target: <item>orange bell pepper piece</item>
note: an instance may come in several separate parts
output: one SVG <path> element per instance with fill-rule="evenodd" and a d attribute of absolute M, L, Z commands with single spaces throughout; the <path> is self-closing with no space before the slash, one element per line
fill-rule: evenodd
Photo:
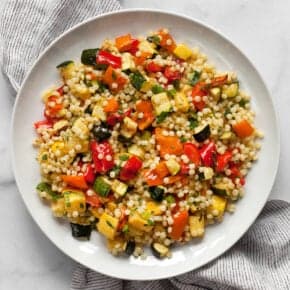
<path fill-rule="evenodd" d="M 155 186 L 162 185 L 163 183 L 163 178 L 159 177 L 155 171 L 154 172 L 154 168 L 153 170 L 144 170 L 143 173 L 145 180 L 149 187 L 150 186 Z"/>
<path fill-rule="evenodd" d="M 114 70 L 112 66 L 108 66 L 108 67 L 105 72 L 102 79 L 104 83 L 108 85 L 112 91 L 118 91 L 122 89 L 123 89 L 124 85 L 126 84 L 127 80 L 121 76 Z M 118 85 L 117 88 L 113 87 L 112 84 L 115 83 Z"/>
<path fill-rule="evenodd" d="M 117 48 L 120 52 L 123 52 L 127 50 L 131 47 L 132 39 L 132 38 L 131 34 L 128 34 L 120 36 L 115 39 L 115 44 Z"/>
<path fill-rule="evenodd" d="M 137 66 L 140 65 L 142 65 L 145 61 L 148 58 L 152 56 L 152 53 L 148 52 L 141 52 L 141 55 L 137 57 L 134 57 L 134 61 Z"/>
<path fill-rule="evenodd" d="M 107 100 L 108 104 L 103 108 L 104 112 L 109 113 L 113 113 L 117 111 L 119 107 L 119 105 L 118 101 L 114 98 L 111 98 Z"/>
<path fill-rule="evenodd" d="M 251 136 L 254 131 L 254 129 L 250 123 L 246 120 L 243 120 L 233 125 L 233 129 L 237 136 L 241 138 L 245 138 Z"/>
<path fill-rule="evenodd" d="M 228 76 L 227 74 L 225 75 L 216 77 L 211 80 L 211 84 L 209 84 L 213 87 L 219 86 L 223 85 L 227 83 Z"/>
<path fill-rule="evenodd" d="M 155 136 L 157 143 L 160 147 L 160 154 L 163 158 L 166 154 L 181 155 L 183 152 L 183 146 L 178 137 L 174 136 L 164 136 L 162 133 L 163 130 L 160 128 L 156 128 L 155 131 Z"/>
<path fill-rule="evenodd" d="M 180 211 L 173 216 L 173 221 L 172 230 L 170 234 L 170 236 L 172 239 L 177 240 L 181 237 L 184 231 L 186 224 L 187 226 L 189 216 L 188 211 L 184 210 L 182 211 Z"/>
<path fill-rule="evenodd" d="M 151 102 L 149 101 L 140 101 L 136 103 L 136 111 L 139 113 L 143 113 L 143 117 L 141 119 L 137 118 L 137 121 L 139 130 L 143 130 L 150 126 L 151 124 L 154 120 L 153 107 Z"/>
<path fill-rule="evenodd" d="M 84 176 L 80 176 L 66 175 L 61 175 L 62 180 L 69 185 L 75 188 L 83 189 L 87 189 L 88 187 L 88 186 L 85 180 Z"/>
<path fill-rule="evenodd" d="M 170 176 L 169 175 L 167 184 L 173 184 L 179 181 L 182 181 L 183 177 L 179 175 L 175 175 L 177 176 Z"/>
<path fill-rule="evenodd" d="M 163 178 L 170 174 L 167 167 L 165 161 L 161 161 L 154 169 L 150 170 L 145 170 L 144 172 L 144 176 L 146 181 L 149 186 L 156 186 L 161 185 L 164 183 Z"/>
<path fill-rule="evenodd" d="M 161 36 L 160 45 L 163 49 L 164 48 L 170 52 L 173 52 L 176 47 L 176 44 L 172 36 L 168 33 L 164 32 L 162 29 L 158 31 L 158 35 L 160 35 Z"/>
<path fill-rule="evenodd" d="M 114 81 L 113 74 L 114 70 L 112 66 L 108 66 L 103 76 L 103 82 L 108 85 L 111 85 Z M 116 76 L 116 74 L 114 75 Z M 114 78 L 116 79 L 116 77 Z"/>
<path fill-rule="evenodd" d="M 166 165 L 166 162 L 164 161 L 162 161 L 158 164 L 157 165 L 155 169 L 154 169 L 156 173 L 160 178 L 164 178 L 165 176 L 169 175 L 169 171 Z"/>

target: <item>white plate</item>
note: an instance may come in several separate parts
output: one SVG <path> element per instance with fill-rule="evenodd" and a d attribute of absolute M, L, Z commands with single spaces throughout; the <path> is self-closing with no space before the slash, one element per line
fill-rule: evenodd
<path fill-rule="evenodd" d="M 12 135 L 13 166 L 18 187 L 25 203 L 35 221 L 51 241 L 64 252 L 77 261 L 90 268 L 107 275 L 125 279 L 152 280 L 178 275 L 197 268 L 216 258 L 232 246 L 247 230 L 253 222 L 265 204 L 273 184 L 277 169 L 279 153 L 279 136 L 274 108 L 268 90 L 255 68 L 239 49 L 224 37 L 212 29 L 201 23 L 186 17 L 170 13 L 148 10 L 127 10 L 97 17 L 75 27 L 60 37 L 47 48 L 39 58 L 26 78 L 16 100 L 13 117 Z M 31 144 L 35 136 L 32 124 L 37 120 L 42 119 L 43 105 L 40 98 L 42 91 L 56 82 L 59 76 L 55 66 L 63 61 L 70 59 L 79 59 L 82 49 L 96 47 L 106 38 L 111 38 L 129 32 L 135 35 L 144 35 L 151 30 L 155 30 L 161 27 L 167 27 L 177 41 L 181 41 L 193 46 L 200 46 L 217 68 L 236 71 L 243 87 L 253 96 L 252 105 L 257 115 L 256 124 L 265 134 L 259 161 L 255 165 L 247 178 L 246 195 L 237 205 L 237 210 L 235 214 L 231 215 L 226 214 L 223 223 L 208 228 L 204 240 L 199 243 L 193 243 L 173 249 L 173 255 L 171 259 L 159 260 L 150 255 L 145 261 L 131 257 L 130 259 L 113 257 L 107 252 L 104 239 L 95 232 L 90 241 L 81 242 L 71 237 L 71 232 L 68 224 L 62 224 L 52 217 L 50 209 L 42 204 L 35 191 L 35 187 L 40 179 L 38 163 L 35 161 L 36 151 Z"/>

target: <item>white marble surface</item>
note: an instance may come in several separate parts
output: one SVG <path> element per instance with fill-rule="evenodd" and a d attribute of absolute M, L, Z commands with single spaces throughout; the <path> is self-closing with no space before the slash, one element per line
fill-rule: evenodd
<path fill-rule="evenodd" d="M 280 166 L 276 182 L 270 197 L 282 199 L 290 201 L 290 197 L 287 183 L 290 170 L 290 158 L 288 154 L 290 146 L 290 136 L 288 132 L 290 125 L 289 111 L 290 107 L 290 36 L 289 32 L 290 20 L 289 16 L 290 6 L 290 1 L 258 0 L 238 0 L 234 1 L 224 0 L 215 1 L 205 0 L 169 0 L 165 1 L 147 0 L 120 0 L 124 8 L 133 8 L 138 7 L 155 8 L 173 11 L 189 15 L 214 27 L 225 34 L 249 56 L 264 78 L 272 94 L 280 120 L 282 149 Z M 43 234 L 30 217 L 21 199 L 13 180 L 8 151 L 9 145 L 8 135 L 14 95 L 0 73 L 0 150 L 1 156 L 0 179 L 0 200 L 1 204 L 0 217 L 0 290 L 12 289 L 16 290 L 55 289 L 53 290 L 69 289 L 72 270 L 74 266 L 74 262 L 59 251 Z"/>

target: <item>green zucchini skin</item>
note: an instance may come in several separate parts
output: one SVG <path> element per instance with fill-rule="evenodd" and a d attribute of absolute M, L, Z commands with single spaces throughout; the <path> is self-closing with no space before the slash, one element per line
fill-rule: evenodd
<path fill-rule="evenodd" d="M 91 65 L 95 66 L 97 65 L 96 60 L 96 56 L 99 50 L 99 48 L 93 48 L 91 49 L 87 49 L 82 51 L 81 58 L 81 62 L 86 65 Z"/>
<path fill-rule="evenodd" d="M 60 68 L 65 67 L 70 64 L 74 62 L 71 60 L 67 60 L 69 61 L 65 61 L 56 66 L 56 68 Z"/>

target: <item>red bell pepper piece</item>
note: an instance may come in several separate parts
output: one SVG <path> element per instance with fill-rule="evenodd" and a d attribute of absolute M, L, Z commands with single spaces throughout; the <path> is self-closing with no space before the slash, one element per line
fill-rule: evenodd
<path fill-rule="evenodd" d="M 115 113 L 110 114 L 107 116 L 107 120 L 106 121 L 108 125 L 113 127 L 115 125 L 119 122 L 121 122 L 125 117 L 129 117 L 131 115 L 132 111 L 132 109 L 130 109 L 126 110 L 123 114 Z"/>
<path fill-rule="evenodd" d="M 244 177 L 240 177 L 240 183 L 243 187 L 245 185 L 246 181 Z"/>
<path fill-rule="evenodd" d="M 63 89 L 64 85 L 60 87 L 57 89 L 57 92 L 61 95 L 59 96 L 63 96 L 64 92 Z"/>
<path fill-rule="evenodd" d="M 180 170 L 180 174 L 185 175 L 187 175 L 189 172 L 189 165 L 183 162 L 180 163 L 181 169 Z"/>
<path fill-rule="evenodd" d="M 155 73 L 157 72 L 161 72 L 163 69 L 164 68 L 160 65 L 152 61 L 150 62 L 146 65 L 146 70 L 149 72 Z"/>
<path fill-rule="evenodd" d="M 127 51 L 133 55 L 135 55 L 138 50 L 138 46 L 140 42 L 139 41 L 138 39 L 132 39 L 130 47 Z"/>
<path fill-rule="evenodd" d="M 120 172 L 120 179 L 124 181 L 127 181 L 132 179 L 136 176 L 138 171 L 142 166 L 142 162 L 138 157 L 134 156 L 133 156 L 129 158 Z"/>
<path fill-rule="evenodd" d="M 100 50 L 97 55 L 96 58 L 96 63 L 99 64 L 103 64 L 108 65 L 114 68 L 120 68 L 122 63 L 121 57 L 117 56 L 114 55 L 106 51 L 102 50 Z"/>
<path fill-rule="evenodd" d="M 95 178 L 95 171 L 92 165 L 93 164 L 87 164 L 86 167 L 86 169 L 84 173 L 84 177 L 87 183 L 93 184 L 92 183 L 94 182 Z"/>
<path fill-rule="evenodd" d="M 90 145 L 90 148 L 92 153 L 92 157 L 95 167 L 95 172 L 100 173 L 105 173 L 114 167 L 114 163 L 113 152 L 111 145 L 106 141 L 99 143 L 95 142 L 97 141 L 92 141 Z M 106 156 L 110 156 L 112 160 L 107 160 Z"/>
<path fill-rule="evenodd" d="M 168 83 L 171 83 L 176 80 L 180 80 L 182 76 L 182 74 L 178 71 L 173 70 L 171 67 L 167 66 L 164 71 L 164 76 L 168 79 Z"/>
<path fill-rule="evenodd" d="M 121 115 L 117 113 L 112 113 L 114 114 L 111 114 L 107 116 L 107 120 L 106 121 L 108 125 L 113 127 L 115 125 L 119 122 L 121 122 L 123 118 L 122 117 Z"/>
<path fill-rule="evenodd" d="M 184 144 L 184 153 L 189 159 L 192 162 L 196 165 L 198 166 L 200 163 L 200 154 L 198 148 L 192 143 L 188 142 Z"/>
<path fill-rule="evenodd" d="M 41 127 L 51 128 L 53 126 L 53 122 L 50 120 L 46 119 L 44 120 L 38 121 L 34 123 L 35 130 L 36 129 L 37 129 Z"/>
<path fill-rule="evenodd" d="M 196 96 L 200 96 L 202 99 L 202 97 L 207 95 L 207 93 L 205 89 L 204 90 L 204 85 L 202 83 L 198 83 L 193 87 L 192 91 L 193 103 L 195 107 L 198 111 L 201 111 L 205 106 L 205 102 L 201 99 L 200 101 L 196 101 L 195 98 Z"/>
<path fill-rule="evenodd" d="M 220 155 L 221 154 L 217 155 L 216 167 L 216 171 L 218 172 L 220 172 L 224 171 L 224 170 L 229 163 L 232 157 L 232 152 L 230 151 L 226 151 L 225 153 Z"/>
<path fill-rule="evenodd" d="M 209 167 L 213 167 L 214 155 L 216 151 L 216 147 L 214 142 L 212 141 L 208 143 L 203 145 L 200 150 L 199 150 L 203 165 Z"/>
<path fill-rule="evenodd" d="M 86 203 L 90 204 L 92 207 L 96 207 L 96 208 L 100 207 L 101 203 L 101 201 L 98 195 L 97 194 L 89 195 L 88 194 L 86 191 L 85 195 L 86 199 Z"/>

